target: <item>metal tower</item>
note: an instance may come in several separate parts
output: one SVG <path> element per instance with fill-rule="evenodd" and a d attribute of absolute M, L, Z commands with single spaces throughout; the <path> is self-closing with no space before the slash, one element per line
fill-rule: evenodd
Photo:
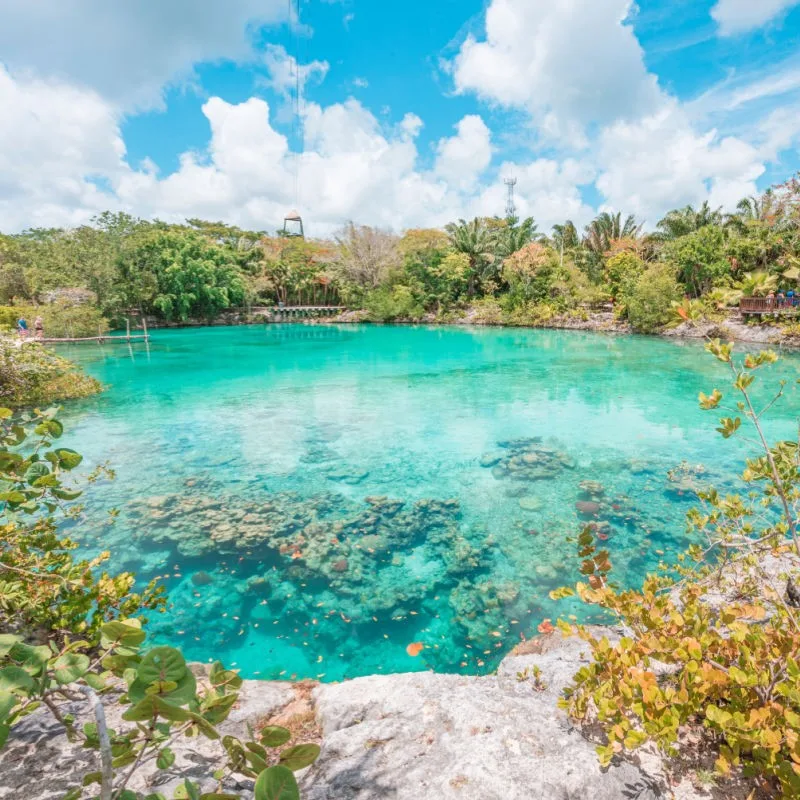
<path fill-rule="evenodd" d="M 515 177 L 505 178 L 504 182 L 507 187 L 507 200 L 505 212 L 506 212 L 506 218 L 516 218 L 516 209 L 514 197 L 514 188 L 517 183 L 517 178 Z"/>

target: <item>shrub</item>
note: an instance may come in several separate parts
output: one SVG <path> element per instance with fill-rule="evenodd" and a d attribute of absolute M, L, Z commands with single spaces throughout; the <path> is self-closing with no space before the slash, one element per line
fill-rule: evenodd
<path fill-rule="evenodd" d="M 636 254 L 627 250 L 623 250 L 614 254 L 606 259 L 604 277 L 613 298 L 620 298 L 630 293 L 641 275 L 645 270 L 645 264 Z"/>
<path fill-rule="evenodd" d="M 467 318 L 471 323 L 479 325 L 502 325 L 505 319 L 502 307 L 496 299 L 492 298 L 482 298 L 471 303 L 467 314 Z"/>
<path fill-rule="evenodd" d="M 761 455 L 748 460 L 742 478 L 746 493 L 723 496 L 713 489 L 699 493 L 704 506 L 689 513 L 688 523 L 707 543 L 689 550 L 692 568 L 678 568 L 679 583 L 664 575 L 649 575 L 641 590 L 623 591 L 610 582 L 611 563 L 608 551 L 596 549 L 594 532 L 588 528 L 577 539 L 582 574 L 589 580 L 553 593 L 556 598 L 577 594 L 584 602 L 600 607 L 621 625 L 625 633 L 614 643 L 584 627 L 558 623 L 566 632 L 577 632 L 591 646 L 593 661 L 577 674 L 562 703 L 575 719 L 599 722 L 607 739 L 596 749 L 604 766 L 617 756 L 652 741 L 668 755 L 678 755 L 678 745 L 692 739 L 713 753 L 717 773 L 725 776 L 735 770 L 758 780 L 771 796 L 800 797 L 800 621 L 761 559 L 765 554 L 800 553 L 796 505 L 800 497 L 800 452 L 796 440 L 768 445 L 749 390 L 759 368 L 776 360 L 774 352 L 750 355 L 737 365 L 732 358 L 732 346 L 713 341 L 707 348 L 731 369 L 736 399 L 732 417 L 721 417 L 719 430 L 726 439 L 738 432 L 744 416 L 762 444 Z M 716 388 L 710 395 L 700 394 L 700 406 L 707 410 L 719 408 L 724 396 Z M 730 581 L 721 578 L 720 560 L 726 564 Z M 772 402 L 783 394 L 783 382 Z"/>
<path fill-rule="evenodd" d="M 399 320 L 419 320 L 424 314 L 424 309 L 415 297 L 411 289 L 407 285 L 400 284 L 390 288 L 380 288 L 369 293 L 366 297 L 364 305 L 369 315 L 369 319 L 374 322 L 389 322 Z"/>
<path fill-rule="evenodd" d="M 43 346 L 34 342 L 22 342 L 0 335 L 0 402 L 14 407 L 39 404 L 45 405 L 66 400 L 86 397 L 101 391 L 102 387 L 98 381 L 86 375 L 73 363 L 57 355 Z"/>
<path fill-rule="evenodd" d="M 628 318 L 634 330 L 645 333 L 651 333 L 663 327 L 670 322 L 672 315 L 672 303 L 680 300 L 680 292 L 674 270 L 666 264 L 653 264 L 637 280 L 630 291 L 623 299 Z"/>
<path fill-rule="evenodd" d="M 27 320 L 29 328 L 32 329 L 35 318 L 41 315 L 46 336 L 56 338 L 75 338 L 96 336 L 108 331 L 108 322 L 95 306 L 60 302 L 50 305 L 32 306 L 32 305 L 0 307 L 0 330 L 5 329 L 12 330 L 16 328 L 17 320 L 21 317 Z"/>

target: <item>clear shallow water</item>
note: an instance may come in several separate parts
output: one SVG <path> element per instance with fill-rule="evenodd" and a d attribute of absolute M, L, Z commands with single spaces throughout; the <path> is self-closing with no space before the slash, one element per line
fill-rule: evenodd
<path fill-rule="evenodd" d="M 169 592 L 170 612 L 150 618 L 154 639 L 180 645 L 192 660 L 221 659 L 251 677 L 317 677 L 328 681 L 369 673 L 427 669 L 473 673 L 489 671 L 520 637 L 534 635 L 541 620 L 584 610 L 548 599 L 548 591 L 578 577 L 574 547 L 565 541 L 588 521 L 611 554 L 617 580 L 634 584 L 663 557 L 670 558 L 688 546 L 683 516 L 692 503 L 692 480 L 729 486 L 749 449 L 745 441 L 724 442 L 714 430 L 717 417 L 698 411 L 697 392 L 727 387 L 725 369 L 697 344 L 572 332 L 489 329 L 284 325 L 154 332 L 148 353 L 144 346 L 72 347 L 64 351 L 111 388 L 99 397 L 67 408 L 68 440 L 86 456 L 87 467 L 106 461 L 117 471 L 117 480 L 95 484 L 86 492 L 87 520 L 74 532 L 89 550 L 111 550 L 113 569 L 132 569 L 143 579 L 161 575 Z M 793 436 L 798 397 L 793 386 L 768 423 L 772 435 Z M 792 355 L 770 373 L 792 378 L 800 362 Z M 414 658 L 405 649 L 417 641 L 425 648 Z M 112 525 L 107 518 L 111 508 L 120 510 Z"/>

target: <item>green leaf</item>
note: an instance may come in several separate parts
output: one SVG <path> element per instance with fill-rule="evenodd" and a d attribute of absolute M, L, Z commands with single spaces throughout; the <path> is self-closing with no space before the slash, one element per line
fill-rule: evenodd
<path fill-rule="evenodd" d="M 284 765 L 294 772 L 308 766 L 316 760 L 320 752 L 320 747 L 315 744 L 302 744 L 290 748 L 282 752 L 279 759 L 280 764 Z"/>
<path fill-rule="evenodd" d="M 172 766 L 175 761 L 175 753 L 169 748 L 165 748 L 160 751 L 156 760 L 157 767 L 160 769 L 166 769 Z"/>
<path fill-rule="evenodd" d="M 76 499 L 84 493 L 79 490 L 70 490 L 60 487 L 51 489 L 51 494 L 57 498 L 66 501 L 71 501 Z"/>
<path fill-rule="evenodd" d="M 269 768 L 260 773 L 255 783 L 255 800 L 300 800 L 299 788 L 291 770 L 284 766 L 278 765 Z"/>
<path fill-rule="evenodd" d="M 33 485 L 37 479 L 50 475 L 50 470 L 46 463 L 42 462 L 38 462 L 31 465 L 25 472 L 24 478 L 29 484 Z"/>
<path fill-rule="evenodd" d="M 59 467 L 68 471 L 74 469 L 82 462 L 83 458 L 80 454 L 70 449 L 60 448 L 53 451 L 57 457 Z"/>
<path fill-rule="evenodd" d="M 84 775 L 82 782 L 82 786 L 87 786 L 91 785 L 95 783 L 100 784 L 102 783 L 102 772 L 98 771 L 93 771 L 95 772 L 90 772 Z"/>
<path fill-rule="evenodd" d="M 59 683 L 64 684 L 68 684 L 78 680 L 86 673 L 90 665 L 90 660 L 87 655 L 76 653 L 68 653 L 59 657 L 53 664 L 55 680 Z"/>
<path fill-rule="evenodd" d="M 11 692 L 7 691 L 0 691 L 0 722 L 5 721 L 17 703 L 17 700 Z"/>
<path fill-rule="evenodd" d="M 21 637 L 13 634 L 0 634 L 0 659 L 6 656 L 14 645 L 21 642 Z"/>
<path fill-rule="evenodd" d="M 145 654 L 137 669 L 137 678 L 144 683 L 148 684 L 158 681 L 163 682 L 167 681 L 178 682 L 184 677 L 187 671 L 185 659 L 179 651 L 171 647 L 164 646 L 154 648 Z"/>
<path fill-rule="evenodd" d="M 34 686 L 34 682 L 30 675 L 20 667 L 14 666 L 6 666 L 0 670 L 0 691 L 20 693 L 25 693 L 31 690 Z"/>
<path fill-rule="evenodd" d="M 283 727 L 277 726 L 267 726 L 261 730 L 259 737 L 261 743 L 266 746 L 272 748 L 281 746 L 287 743 L 291 739 L 291 735 L 290 731 Z"/>
<path fill-rule="evenodd" d="M 146 634 L 141 628 L 139 621 L 134 619 L 124 620 L 126 621 L 117 620 L 104 624 L 101 628 L 101 633 L 102 645 L 107 648 L 115 643 L 131 646 L 135 646 L 140 644 L 146 639 Z"/>

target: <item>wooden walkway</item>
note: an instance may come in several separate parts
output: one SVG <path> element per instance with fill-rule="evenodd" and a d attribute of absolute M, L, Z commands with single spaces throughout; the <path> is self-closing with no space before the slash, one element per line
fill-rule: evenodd
<path fill-rule="evenodd" d="M 308 306 L 287 306 L 281 307 L 277 306 L 257 307 L 251 307 L 251 313 L 257 316 L 262 316 L 266 318 L 271 318 L 273 321 L 281 319 L 289 320 L 307 318 L 317 318 L 334 316 L 346 310 L 346 306 L 327 306 L 312 305 Z"/>
<path fill-rule="evenodd" d="M 741 315 L 792 315 L 800 313 L 800 305 L 793 305 L 799 299 L 795 297 L 790 298 L 766 297 L 745 297 L 740 300 L 739 308 Z"/>

